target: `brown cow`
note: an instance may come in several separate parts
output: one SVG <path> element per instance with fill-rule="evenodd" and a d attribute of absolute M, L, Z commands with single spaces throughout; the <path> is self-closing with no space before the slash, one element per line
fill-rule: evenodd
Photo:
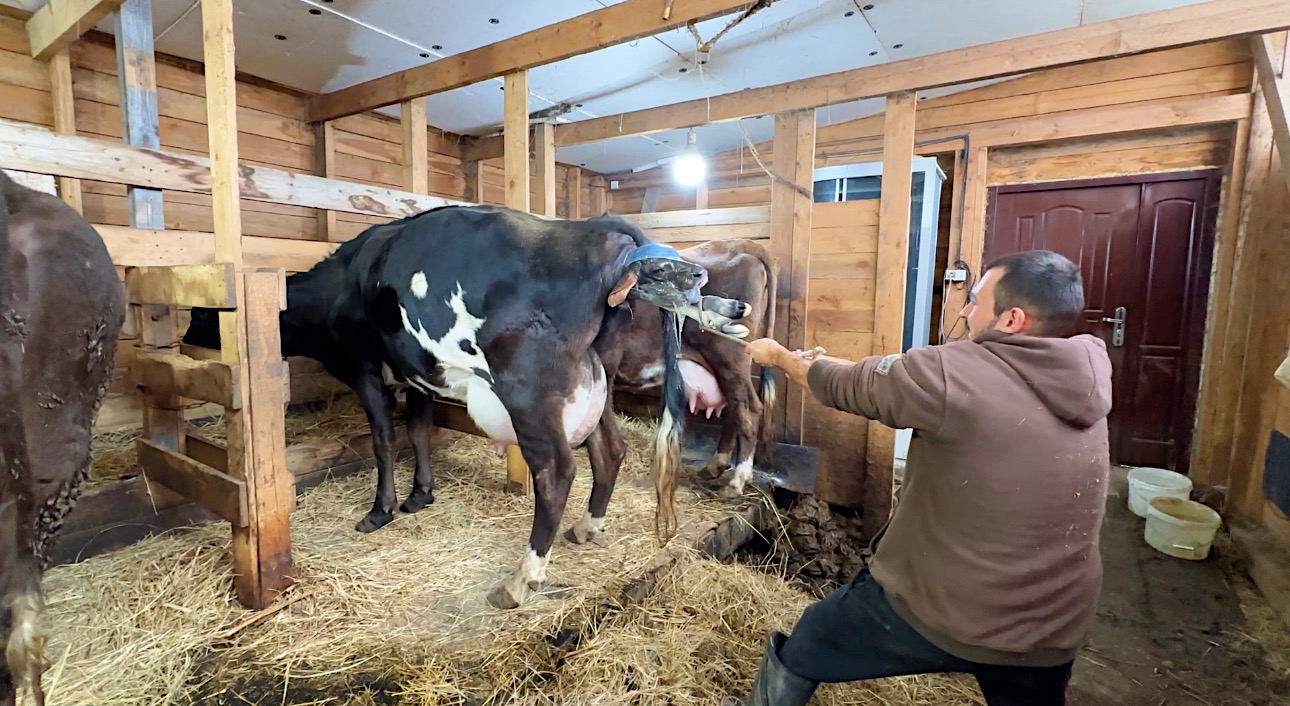
<path fill-rule="evenodd" d="M 0 659 L 0 706 L 14 705 L 18 686 L 25 686 L 43 703 L 40 681 L 43 664 L 42 647 L 35 630 L 42 604 L 40 578 L 47 565 L 49 553 L 90 469 L 91 425 L 109 383 L 126 308 L 123 289 L 103 240 L 89 223 L 57 197 L 19 185 L 0 170 L 0 454 L 4 455 L 0 476 L 0 624 L 5 650 Z"/>
<path fill-rule="evenodd" d="M 771 419 L 777 391 L 769 368 L 760 371 L 760 397 L 751 380 L 752 361 L 745 351 L 745 345 L 701 330 L 696 321 L 686 320 L 683 330 L 681 370 L 691 413 L 723 417 L 722 432 L 716 452 L 704 470 L 710 478 L 718 478 L 733 465 L 733 473 L 719 493 L 726 497 L 739 496 L 751 477 L 754 457 L 769 461 L 773 448 Z M 748 303 L 747 314 L 736 321 L 750 329 L 743 339 L 749 341 L 773 335 L 777 288 L 775 267 L 767 248 L 755 241 L 740 239 L 708 242 L 681 251 L 683 257 L 707 269 L 709 278 L 703 293 Z M 663 363 L 658 354 L 662 349 L 656 322 L 658 314 L 656 308 L 644 301 L 633 302 L 634 324 L 628 336 L 619 344 L 624 354 L 615 382 L 615 389 L 640 394 L 654 394 L 660 390 Z"/>

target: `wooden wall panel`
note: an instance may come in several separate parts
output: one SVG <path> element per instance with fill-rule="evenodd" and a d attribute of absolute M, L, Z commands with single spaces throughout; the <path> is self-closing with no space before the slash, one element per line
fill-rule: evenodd
<path fill-rule="evenodd" d="M 878 200 L 814 205 L 812 217 L 810 274 L 807 306 L 806 347 L 823 346 L 828 354 L 853 360 L 871 354 L 874 326 L 875 283 L 878 234 Z M 803 443 L 820 448 L 821 457 L 817 483 L 831 483 L 830 494 L 840 497 L 860 497 L 864 487 L 868 420 L 822 406 L 807 394 L 803 416 Z M 836 487 L 849 481 L 855 484 L 854 488 Z"/>
<path fill-rule="evenodd" d="M 315 174 L 315 132 L 306 119 L 307 95 L 252 80 L 238 80 L 238 150 L 244 163 Z M 121 140 L 122 123 L 115 51 L 111 37 L 93 31 L 68 48 L 72 72 L 73 107 L 78 134 Z M 403 189 L 403 135 L 399 121 L 374 114 L 346 117 L 333 122 L 335 164 L 332 177 Z M 164 149 L 204 156 L 208 151 L 204 76 L 195 64 L 159 55 L 156 67 L 160 142 Z M 48 66 L 29 55 L 26 33 L 20 20 L 0 16 L 0 117 L 53 127 L 53 100 Z M 298 240 L 317 240 L 319 210 L 241 200 L 243 235 Z M 450 198 L 463 198 L 465 187 L 460 158 L 462 138 L 430 127 L 427 137 L 428 192 Z M 92 223 L 121 226 L 129 224 L 124 186 L 83 179 L 83 213 Z M 113 390 L 101 411 L 96 429 L 120 429 L 139 425 L 141 406 L 124 379 L 131 353 L 119 355 Z M 214 227 L 210 196 L 165 191 L 165 228 L 210 233 Z M 381 218 L 338 213 L 332 240 L 347 240 Z M 567 201 L 566 166 L 557 165 L 560 204 Z M 584 171 L 582 204 L 591 204 L 591 172 Z M 485 199 L 500 203 L 500 173 L 491 176 L 498 193 L 486 192 Z M 188 415 L 201 417 L 213 408 L 195 406 Z M 129 350 L 133 340 L 123 336 L 123 349 Z"/>

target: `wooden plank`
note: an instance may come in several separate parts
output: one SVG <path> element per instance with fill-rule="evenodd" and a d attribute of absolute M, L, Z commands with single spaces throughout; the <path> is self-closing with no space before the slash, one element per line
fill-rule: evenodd
<path fill-rule="evenodd" d="M 166 267 L 131 267 L 126 270 L 125 285 L 128 301 L 137 304 L 160 304 L 190 307 L 207 307 L 225 309 L 236 308 L 236 303 L 233 266 L 230 262 L 209 264 L 181 265 Z"/>
<path fill-rule="evenodd" d="M 126 0 L 115 17 L 117 56 L 117 72 L 120 84 L 125 143 L 133 147 L 156 149 L 160 147 L 158 109 L 152 21 L 152 0 Z M 132 186 L 126 190 L 132 227 L 164 228 L 162 191 Z"/>
<path fill-rule="evenodd" d="M 26 22 L 30 53 L 35 59 L 46 60 L 73 44 L 85 32 L 90 30 L 101 20 L 122 6 L 124 0 L 50 0 L 34 13 Z"/>
<path fill-rule="evenodd" d="M 253 547 L 255 584 L 246 588 L 255 591 L 255 605 L 262 608 L 293 583 L 293 561 L 291 543 L 290 515 L 295 506 L 294 479 L 287 463 L 284 412 L 286 403 L 287 369 L 282 357 L 278 315 L 285 305 L 281 298 L 283 276 L 280 271 L 251 270 L 245 275 L 246 366 L 249 372 L 248 421 L 251 452 L 244 467 L 250 521 L 244 536 L 235 535 L 235 544 L 245 542 Z"/>
<path fill-rule="evenodd" d="M 315 173 L 325 178 L 335 177 L 337 160 L 336 147 L 336 132 L 334 123 L 329 121 L 314 124 Z M 337 213 L 329 209 L 319 209 L 317 213 L 317 239 L 325 242 L 339 239 L 337 219 Z"/>
<path fill-rule="evenodd" d="M 124 267 L 168 267 L 189 264 L 209 264 L 215 262 L 214 234 L 206 232 L 144 229 L 119 226 L 95 225 L 107 248 L 114 263 Z M 290 272 L 306 271 L 337 248 L 340 244 L 265 237 L 243 236 L 243 253 L 246 265 L 253 267 L 280 267 Z"/>
<path fill-rule="evenodd" d="M 909 241 L 910 211 L 916 108 L 916 92 L 893 93 L 887 97 L 885 115 L 882 185 L 879 210 L 877 263 L 876 281 L 882 284 L 876 289 L 874 303 L 875 317 L 872 355 L 888 355 L 902 352 L 905 321 L 904 315 Z M 894 506 L 894 456 L 895 430 L 881 423 L 871 423 L 867 425 L 866 470 L 864 493 L 864 530 L 866 536 L 873 537 L 887 522 Z"/>
<path fill-rule="evenodd" d="M 246 486 L 243 482 L 202 463 L 143 438 L 135 441 L 140 467 L 148 478 L 201 505 L 236 527 L 245 527 L 248 521 Z"/>
<path fill-rule="evenodd" d="M 1250 115 L 1250 97 L 1244 94 L 1232 96 L 1189 98 L 1148 105 L 1080 110 L 1037 119 L 1029 118 L 994 122 L 974 129 L 971 137 L 973 145 L 991 147 L 1012 146 L 1130 132 L 1234 122 Z"/>
<path fill-rule="evenodd" d="M 506 206 L 523 211 L 530 210 L 528 98 L 528 75 L 526 70 L 506 74 L 504 81 L 504 176 L 505 180 L 504 201 Z M 517 445 L 509 445 L 506 450 L 507 481 L 506 490 L 528 497 L 532 492 L 532 480 L 530 471 Z"/>
<path fill-rule="evenodd" d="M 812 213 L 812 193 L 816 124 L 815 110 L 805 110 L 775 116 L 772 168 L 780 178 L 772 182 L 770 210 L 770 249 L 779 269 L 775 338 L 790 349 L 805 349 L 809 289 Z M 805 391 L 796 384 L 787 383 L 784 404 L 776 409 L 776 423 L 782 430 L 782 440 L 787 443 L 802 444 Z"/>
<path fill-rule="evenodd" d="M 551 216 L 556 216 L 556 169 L 553 124 L 545 122 L 533 125 L 533 137 L 534 151 L 533 190 L 536 194 L 536 203 L 533 204 L 535 213 Z"/>
<path fill-rule="evenodd" d="M 699 99 L 639 111 L 604 116 L 560 126 L 557 132 L 557 147 L 632 135 L 647 134 L 778 113 L 787 110 L 821 107 L 877 97 L 901 91 L 922 90 L 1015 75 L 1043 69 L 1138 54 L 1226 38 L 1253 35 L 1290 28 L 1290 4 L 1280 0 L 1210 0 L 1192 5 L 1142 14 L 828 74 L 807 79 Z"/>
<path fill-rule="evenodd" d="M 1206 319 L 1203 361 L 1197 404 L 1197 417 L 1189 474 L 1197 486 L 1210 486 L 1226 482 L 1219 460 L 1226 450 L 1217 447 L 1219 409 L 1231 391 L 1221 388 L 1225 372 L 1236 364 L 1235 337 L 1228 333 L 1229 315 L 1235 293 L 1240 218 L 1250 138 L 1250 119 L 1237 122 L 1229 172 L 1220 206 L 1214 268 L 1213 297 Z"/>
<path fill-rule="evenodd" d="M 310 121 L 317 122 L 360 113 L 384 106 L 466 86 L 514 72 L 541 66 L 726 14 L 750 4 L 750 0 L 684 0 L 671 7 L 671 13 L 660 13 L 661 0 L 628 0 L 557 23 L 541 27 L 501 41 L 316 97 L 310 109 Z"/>
<path fill-rule="evenodd" d="M 583 169 L 579 167 L 569 167 L 566 171 L 566 216 L 570 219 L 578 219 L 583 218 L 582 198 L 584 183 Z"/>
<path fill-rule="evenodd" d="M 9 168 L 77 178 L 199 194 L 211 194 L 211 162 L 207 157 L 160 150 L 144 150 L 83 136 L 59 135 L 48 128 L 0 118 L 0 168 Z M 391 218 L 407 216 L 440 206 L 465 203 L 461 201 L 309 175 L 243 163 L 237 168 L 241 184 L 241 198 L 259 202 L 328 209 L 349 213 Z"/>
<path fill-rule="evenodd" d="M 462 171 L 464 182 L 463 197 L 467 202 L 485 203 L 484 195 L 485 181 L 481 161 L 462 161 Z"/>
<path fill-rule="evenodd" d="M 708 226 L 719 226 L 768 223 L 771 219 L 771 207 L 766 205 L 741 207 L 669 211 L 635 214 L 623 214 L 623 218 L 644 229 Z"/>
<path fill-rule="evenodd" d="M 751 240 L 762 240 L 770 238 L 770 222 L 724 226 L 697 226 L 663 227 L 647 229 L 651 237 L 659 242 L 668 243 L 746 239 Z"/>
<path fill-rule="evenodd" d="M 590 216 L 596 216 L 604 214 L 607 209 L 607 185 L 603 176 L 597 175 L 591 180 L 589 198 L 588 211 Z"/>
<path fill-rule="evenodd" d="M 403 188 L 411 193 L 424 194 L 428 192 L 428 129 L 426 117 L 426 104 L 424 100 L 417 99 L 401 103 L 401 122 L 403 133 L 403 165 L 404 169 Z"/>
<path fill-rule="evenodd" d="M 1290 53 L 1285 36 L 1278 37 L 1279 41 L 1274 43 L 1273 35 L 1267 34 L 1251 38 L 1253 55 L 1258 81 L 1263 93 L 1271 123 L 1274 142 L 1282 158 L 1282 171 L 1288 185 L 1290 185 L 1290 92 L 1290 81 L 1283 74 L 1283 64 Z"/>
<path fill-rule="evenodd" d="M 243 401 L 242 390 L 238 387 L 235 372 L 229 365 L 221 361 L 197 360 L 171 350 L 150 350 L 144 349 L 137 352 L 129 373 L 131 383 L 142 387 L 174 392 L 186 398 L 217 403 L 227 408 L 241 409 Z"/>
<path fill-rule="evenodd" d="M 186 445 L 187 456 L 222 473 L 228 474 L 228 464 L 227 449 L 224 443 L 208 439 L 203 436 L 191 433 L 187 436 Z"/>
<path fill-rule="evenodd" d="M 76 135 L 76 125 L 72 74 L 69 54 L 64 49 L 49 58 L 49 72 L 54 113 L 54 130 L 60 134 Z M 83 213 L 83 200 L 80 180 L 65 178 L 58 178 L 58 193 L 65 202 L 79 213 Z"/>

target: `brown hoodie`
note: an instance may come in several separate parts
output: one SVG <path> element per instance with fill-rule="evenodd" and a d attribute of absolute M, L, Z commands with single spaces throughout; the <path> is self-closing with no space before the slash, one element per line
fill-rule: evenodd
<path fill-rule="evenodd" d="M 1109 455 L 1106 417 L 1111 407 L 1111 366 L 1103 341 L 1091 335 L 1047 338 L 992 332 L 977 340 L 915 348 L 902 355 L 866 358 L 853 365 L 824 360 L 811 364 L 807 377 L 812 394 L 825 405 L 874 419 L 894 428 L 913 428 L 901 500 L 890 522 L 878 538 L 870 567 L 873 578 L 885 589 L 894 610 L 938 647 L 964 659 L 991 664 L 1057 665 L 1073 659 L 1093 626 L 1103 578 L 1098 542 L 1109 480 Z"/>

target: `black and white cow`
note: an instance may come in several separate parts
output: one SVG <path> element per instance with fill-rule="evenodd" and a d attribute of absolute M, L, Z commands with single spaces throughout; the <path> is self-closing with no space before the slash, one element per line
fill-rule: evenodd
<path fill-rule="evenodd" d="M 355 390 L 371 425 L 378 472 L 375 502 L 356 529 L 369 533 L 392 521 L 395 498 L 392 469 L 390 389 L 401 386 L 406 394 L 408 432 L 417 458 L 413 489 L 399 509 L 413 513 L 433 502 L 433 477 L 429 460 L 434 395 L 463 402 L 476 425 L 498 444 L 518 444 L 534 479 L 535 511 L 528 549 L 513 577 L 491 590 L 487 600 L 496 607 L 517 607 L 542 580 L 575 471 L 572 448 L 587 447 L 594 485 L 586 513 L 567 533 L 572 542 L 584 543 L 603 529 L 606 510 L 626 448 L 614 417 L 610 384 L 622 355 L 615 342 L 632 324 L 627 299 L 641 298 L 660 306 L 666 360 L 664 407 L 655 448 L 654 470 L 659 499 L 659 534 L 670 537 L 675 520 L 670 504 L 680 463 L 679 437 L 685 402 L 678 365 L 679 323 L 675 310 L 695 316 L 706 272 L 620 217 L 607 214 L 583 220 L 556 220 L 495 206 L 446 206 L 367 229 L 310 270 L 287 278 L 287 309 L 279 314 L 284 356 L 304 356 L 320 361 L 332 375 Z M 218 348 L 218 323 L 212 311 L 195 310 L 185 343 Z M 740 301 L 705 298 L 702 305 L 729 321 L 747 309 Z"/>

